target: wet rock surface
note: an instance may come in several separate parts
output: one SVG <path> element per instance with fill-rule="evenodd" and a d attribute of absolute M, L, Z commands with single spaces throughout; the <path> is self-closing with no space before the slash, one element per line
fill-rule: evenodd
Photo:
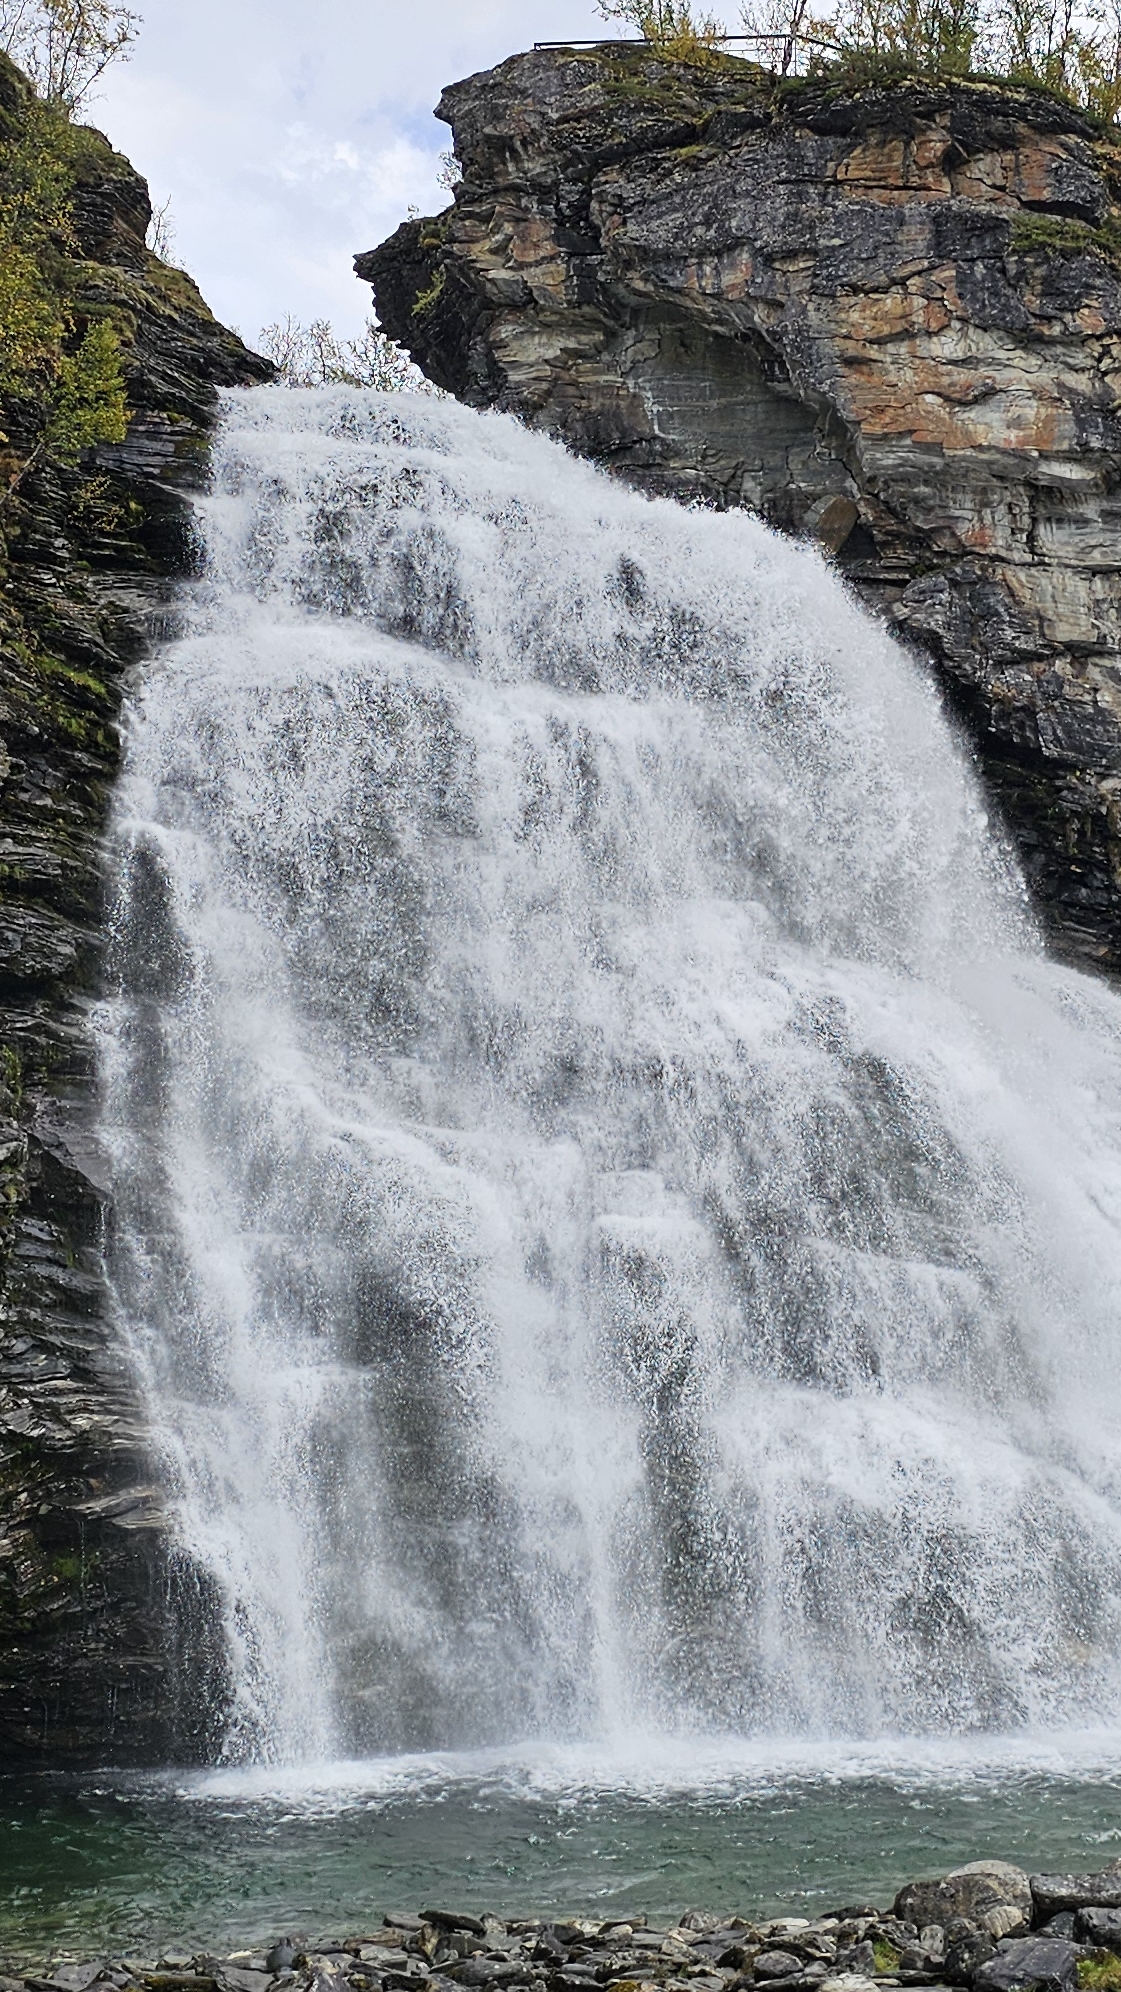
<path fill-rule="evenodd" d="M 99 134 L 88 133 L 73 191 L 73 255 L 78 306 L 109 310 L 121 332 L 132 417 L 127 438 L 71 471 L 45 467 L 26 478 L 6 515 L 0 584 L 0 1758 L 148 1758 L 166 1752 L 178 1707 L 190 1751 L 192 1687 L 209 1658 L 168 1648 L 178 1586 L 193 1581 L 167 1564 L 160 1499 L 145 1444 L 132 1373 L 110 1325 L 102 1258 L 107 1213 L 104 1171 L 93 1133 L 94 1058 L 88 1012 L 98 981 L 105 917 L 101 841 L 120 747 L 116 725 L 126 671 L 167 624 L 173 579 L 192 568 L 188 496 L 201 478 L 219 387 L 267 378 L 272 371 L 214 319 L 190 279 L 146 250 L 147 185 Z M 0 113 L 18 115 L 22 79 L 0 57 Z M 21 408 L 0 408 L 0 427 L 19 443 Z"/>
<path fill-rule="evenodd" d="M 259 1947 L 221 1956 L 170 1949 L 148 1962 L 134 1957 L 54 1960 L 33 1975 L 0 1975 L 1 1992 L 227 1992 L 451 1992 L 453 1986 L 514 1986 L 533 1992 L 566 1992 L 575 1987 L 609 1987 L 624 1992 L 741 1992 L 755 1986 L 781 1986 L 784 1992 L 873 1992 L 876 1987 L 971 1985 L 978 1992 L 1018 1992 L 1027 1986 L 1062 1992 L 1080 1985 L 1102 1992 L 1121 1990 L 1121 1968 L 1112 1951 L 1046 1934 L 1039 1919 L 1060 1880 L 1069 1890 L 1109 1897 L 1121 1886 L 1121 1862 L 1091 1877 L 1029 1876 L 1007 1863 L 985 1863 L 957 1870 L 949 1876 L 907 1884 L 891 1909 L 842 1907 L 815 1919 L 792 1917 L 753 1920 L 738 1913 L 685 1912 L 677 1924 L 653 1924 L 641 1913 L 606 1920 L 582 1916 L 510 1919 L 441 1908 L 387 1913 L 381 1926 L 352 1934 L 311 1937 L 307 1932 L 282 1932 Z M 898 1903 L 962 1901 L 982 1872 L 1000 1889 L 1003 1901 L 1026 1907 L 1025 1935 L 993 1942 L 979 1923 L 958 1911 L 943 1926 L 933 1921 L 922 1927 L 898 1913 Z M 946 1929 L 960 1946 L 971 1936 L 983 1941 L 984 1959 L 960 1978 L 949 1979 L 942 1970 Z M 1085 1912 L 1108 1906 L 1086 1900 Z"/>
<path fill-rule="evenodd" d="M 701 71 L 620 47 L 526 53 L 445 90 L 437 114 L 452 126 L 464 178 L 441 216 L 410 221 L 355 266 L 374 286 L 380 319 L 434 380 L 474 405 L 511 409 L 648 491 L 753 508 L 774 525 L 816 539 L 935 666 L 979 754 L 1056 947 L 1079 961 L 1121 969 L 1121 506 L 1121 282 L 1113 244 L 1121 227 L 1121 150 L 1073 109 L 1041 93 L 975 81 L 846 92 L 825 82 L 777 85 L 734 57 Z"/>

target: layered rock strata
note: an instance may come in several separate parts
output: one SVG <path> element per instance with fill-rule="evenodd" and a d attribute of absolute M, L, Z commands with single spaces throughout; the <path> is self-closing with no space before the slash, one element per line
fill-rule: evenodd
<path fill-rule="evenodd" d="M 638 48 L 523 54 L 445 91 L 436 114 L 451 125 L 463 175 L 452 206 L 436 219 L 413 219 L 355 265 L 373 285 L 380 319 L 434 381 L 475 405 L 511 409 L 650 492 L 751 507 L 779 528 L 813 536 L 938 669 L 1018 844 L 1025 870 L 1057 947 L 1082 962 L 1121 969 L 1121 206 L 1121 149 L 1076 110 L 1044 93 L 975 81 L 848 90 L 827 80 L 776 83 L 742 60 L 689 68 Z"/>
<path fill-rule="evenodd" d="M 144 247 L 150 209 L 146 184 L 97 132 L 85 132 L 78 150 L 67 253 L 76 312 L 110 316 L 124 347 L 131 420 L 127 438 L 71 471 L 45 468 L 27 477 L 5 514 L 0 626 L 0 1483 L 0 1757 L 151 1757 L 168 1749 L 173 1728 L 190 1749 L 190 1695 L 177 1719 L 175 1668 L 195 1664 L 170 1641 L 177 1573 L 169 1563 L 133 1372 L 112 1327 L 102 1259 L 108 1208 L 93 1126 L 94 1058 L 89 1005 L 99 985 L 106 912 L 101 842 L 119 749 L 117 726 L 125 671 L 168 617 L 173 577 L 191 569 L 188 492 L 199 482 L 220 386 L 266 378 L 272 370 L 215 321 L 190 279 Z M 0 58 L 0 145 L 18 122 L 28 86 Z M 16 445 L 33 410 L 10 407 L 1 424 Z"/>
<path fill-rule="evenodd" d="M 588 1988 L 617 1987 L 619 1992 L 749 1992 L 749 1988 L 774 1987 L 779 1992 L 867 1992 L 904 1986 L 967 1987 L 976 1992 L 1075 1992 L 1078 1986 L 1109 1992 L 1121 1973 L 1121 1918 L 1107 1907 L 1121 1887 L 1121 1863 L 1089 1876 L 1031 1876 L 1003 1860 L 982 1859 L 935 1881 L 912 1883 L 900 1890 L 890 1910 L 869 1905 L 845 1906 L 820 1917 L 749 1918 L 737 1913 L 686 1912 L 676 1924 L 652 1926 L 645 1915 L 504 1918 L 435 1908 L 386 1916 L 380 1928 L 340 1937 L 281 1936 L 270 1945 L 225 1956 L 171 1952 L 148 1964 L 128 1958 L 49 1966 L 24 1981 L 0 1980 L 8 1992 L 110 1992 L 410 1992 L 452 1992 L 453 1987 L 525 1988 L 525 1992 L 588 1992 Z M 1053 1914 L 1056 1885 L 1072 1910 Z M 1103 1939 L 1099 1919 L 1112 1915 L 1117 1919 Z"/>

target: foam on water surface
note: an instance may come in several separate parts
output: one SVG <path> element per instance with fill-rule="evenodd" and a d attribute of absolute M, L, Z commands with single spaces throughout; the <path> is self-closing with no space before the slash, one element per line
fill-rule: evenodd
<path fill-rule="evenodd" d="M 818 559 L 742 515 L 711 516 L 638 499 L 513 423 L 416 397 L 267 390 L 229 396 L 211 495 L 199 506 L 207 572 L 133 706 L 116 821 L 115 995 L 102 1006 L 106 1111 L 121 1223 L 115 1282 L 170 1483 L 179 1545 L 218 1602 L 232 1689 L 223 1753 L 233 1762 L 310 1765 L 402 1752 L 584 1744 L 625 1758 L 633 1739 L 936 1736 L 1117 1728 L 1121 1671 L 1118 1301 L 1121 1270 L 1121 1004 L 1111 990 L 1044 960 L 1016 874 L 926 678 Z"/>

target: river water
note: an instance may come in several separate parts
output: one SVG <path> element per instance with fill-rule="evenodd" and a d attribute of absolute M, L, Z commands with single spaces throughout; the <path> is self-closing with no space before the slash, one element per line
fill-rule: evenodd
<path fill-rule="evenodd" d="M 498 1755 L 435 1755 L 278 1773 L 266 1770 L 0 1781 L 0 1963 L 68 1950 L 87 1956 L 242 1948 L 284 1932 L 341 1937 L 375 1927 L 386 1912 L 444 1906 L 505 1914 L 646 1914 L 651 1922 L 673 1920 L 688 1908 L 813 1915 L 866 1901 L 889 1905 L 901 1881 L 986 1855 L 1040 1867 L 1097 1868 L 1121 1853 L 1121 1755 L 1099 1736 L 1011 1745 L 751 1748 L 734 1744 L 647 1749 L 608 1761 L 603 1751 L 543 1749 Z"/>

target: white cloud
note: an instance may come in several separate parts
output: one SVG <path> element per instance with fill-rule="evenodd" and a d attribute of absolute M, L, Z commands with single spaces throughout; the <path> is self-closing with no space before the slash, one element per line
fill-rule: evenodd
<path fill-rule="evenodd" d="M 602 32 L 592 0 L 410 0 L 377 0 L 361 8 L 342 0 L 164 0 L 141 0 L 145 20 L 131 62 L 110 73 L 90 116 L 148 178 L 157 203 L 170 198 L 177 252 L 215 311 L 252 341 L 261 326 L 291 311 L 304 318 L 328 316 L 348 335 L 361 327 L 370 292 L 353 277 L 350 258 L 390 234 L 412 204 L 427 213 L 447 203 L 436 176 L 450 136 L 430 115 L 443 85 L 542 39 Z"/>

